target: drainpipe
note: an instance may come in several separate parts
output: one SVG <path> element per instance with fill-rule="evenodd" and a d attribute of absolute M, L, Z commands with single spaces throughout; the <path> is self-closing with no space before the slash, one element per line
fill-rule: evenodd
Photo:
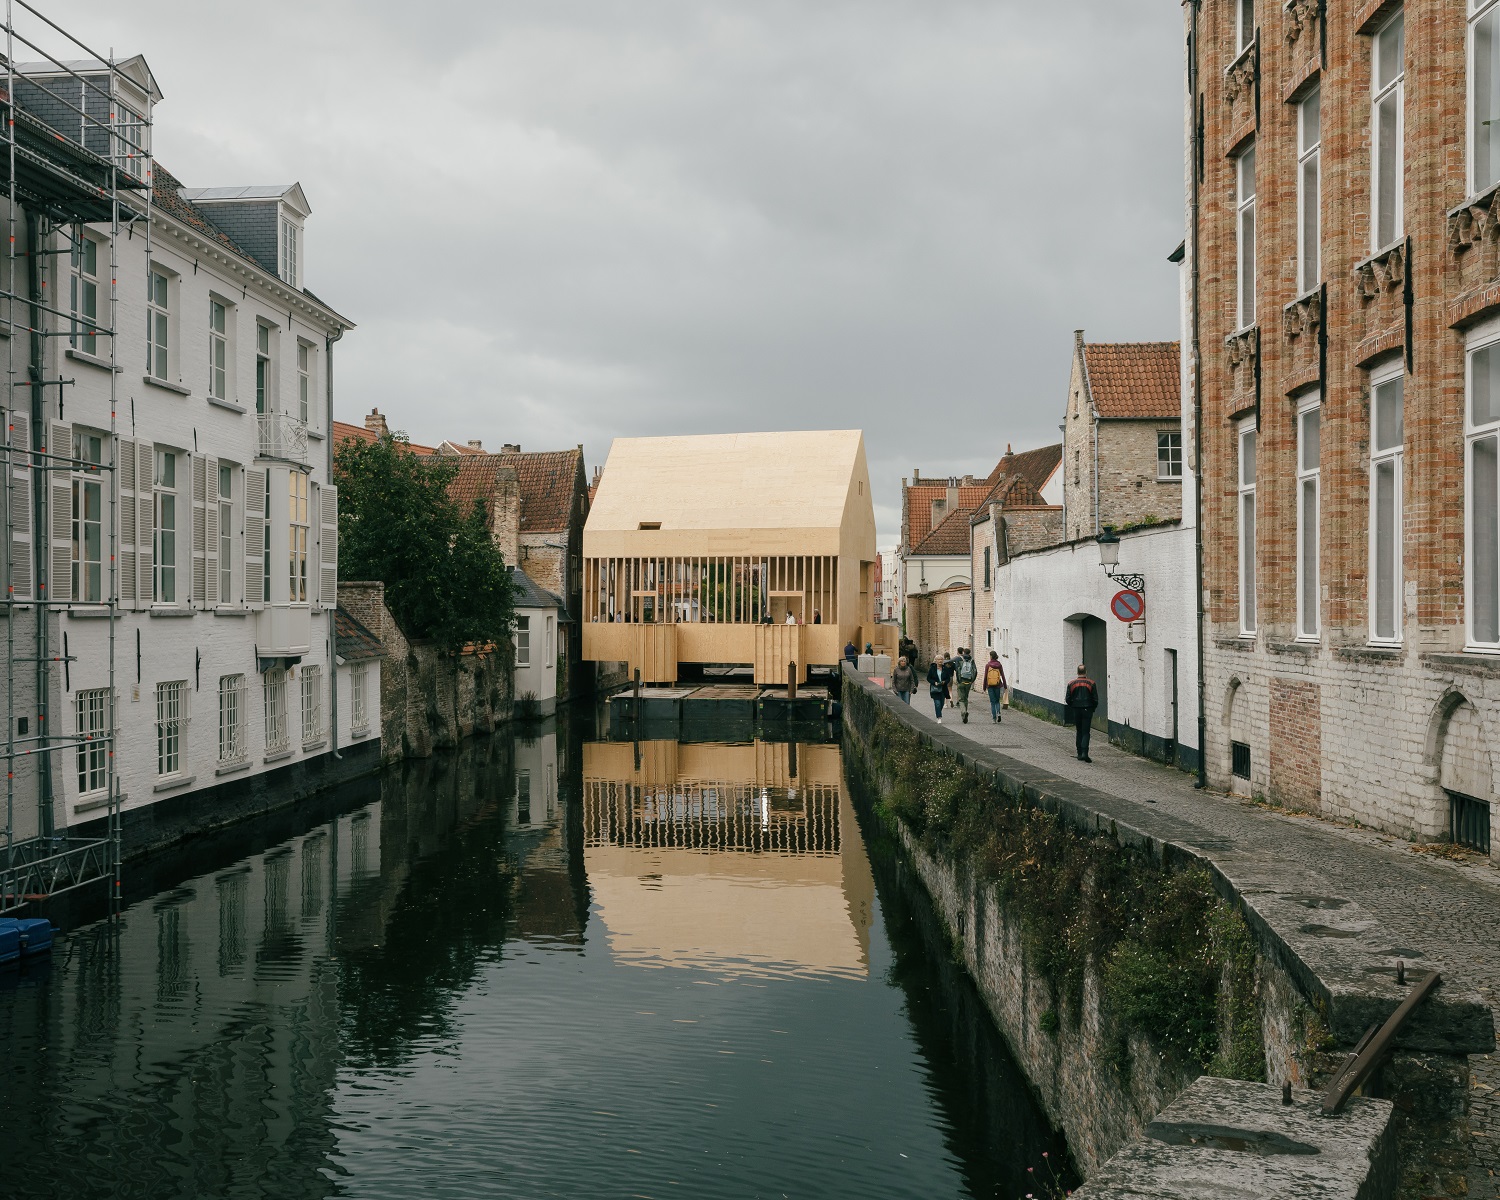
<path fill-rule="evenodd" d="M 1193 393 L 1195 525 L 1195 601 L 1197 628 L 1197 691 L 1199 760 L 1196 787 L 1207 787 L 1206 753 L 1206 665 L 1205 642 L 1206 619 L 1205 598 L 1202 477 L 1203 455 L 1200 355 L 1200 312 L 1198 288 L 1199 258 L 1199 227 L 1201 135 L 1198 113 L 1198 22 L 1201 0 L 1188 0 L 1190 6 L 1190 28 L 1187 58 L 1191 129 L 1189 170 L 1190 224 L 1189 234 L 1190 260 L 1188 282 L 1191 295 L 1190 320 L 1190 376 Z"/>
<path fill-rule="evenodd" d="M 35 626 L 34 703 L 38 777 L 38 832 L 43 838 L 55 835 L 55 803 L 52 755 L 46 751 L 56 723 L 51 710 L 48 667 L 51 656 L 48 621 L 51 614 L 45 603 L 51 594 L 43 588 L 50 580 L 48 554 L 51 538 L 42 531 L 50 529 L 50 474 L 41 459 L 31 473 L 32 551 L 34 557 L 32 575 Z M 24 449 L 31 454 L 49 442 L 45 376 L 45 345 L 43 301 L 45 253 L 52 231 L 39 215 L 30 215 L 26 229 L 27 311 L 30 328 L 28 368 L 32 441 Z M 52 448 L 52 454 L 72 454 L 70 449 Z M 17 611 L 13 608 L 8 616 L 15 621 Z"/>
<path fill-rule="evenodd" d="M 333 346 L 346 332 L 340 327 L 331 336 L 325 337 L 325 344 L 326 470 L 326 479 L 331 485 L 334 477 L 333 467 L 334 453 L 333 414 L 334 386 L 333 365 Z M 341 762 L 343 757 L 339 750 L 338 729 L 339 714 L 338 693 L 336 625 L 337 593 L 334 606 L 327 614 L 332 686 L 330 690 L 331 728 L 330 734 L 333 758 Z"/>

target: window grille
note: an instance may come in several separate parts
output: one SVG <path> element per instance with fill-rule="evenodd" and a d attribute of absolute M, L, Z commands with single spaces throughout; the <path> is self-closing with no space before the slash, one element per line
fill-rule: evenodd
<path fill-rule="evenodd" d="M 158 684 L 156 698 L 157 715 L 156 720 L 159 776 L 172 776 L 181 772 L 182 735 L 185 722 L 186 686 L 185 681 L 172 681 Z"/>
<path fill-rule="evenodd" d="M 356 732 L 365 730 L 368 726 L 365 692 L 367 666 L 364 662 L 352 665 L 350 674 L 351 686 L 351 729 Z"/>
<path fill-rule="evenodd" d="M 1231 744 L 1232 758 L 1232 774 L 1236 777 L 1248 781 L 1251 776 L 1251 757 L 1249 744 L 1232 740 Z"/>
<path fill-rule="evenodd" d="M 289 745 L 286 708 L 287 702 L 286 673 L 283 668 L 273 668 L 266 673 L 264 685 L 266 750 L 270 752 L 285 750 Z"/>
<path fill-rule="evenodd" d="M 1450 791 L 1450 838 L 1453 843 L 1475 850 L 1487 856 L 1490 852 L 1490 807 L 1487 802 L 1459 793 Z"/>
<path fill-rule="evenodd" d="M 245 736 L 246 695 L 245 678 L 243 674 L 220 677 L 219 697 L 219 762 L 224 763 L 233 763 L 241 761 L 246 757 Z"/>
<path fill-rule="evenodd" d="M 79 739 L 89 739 L 77 747 L 78 793 L 84 795 L 102 791 L 107 785 L 107 765 L 110 703 L 108 689 L 79 690 L 75 697 L 76 732 Z"/>
<path fill-rule="evenodd" d="M 302 738 L 305 743 L 314 741 L 322 736 L 321 668 L 317 666 L 305 666 L 302 670 L 301 682 L 302 702 Z"/>

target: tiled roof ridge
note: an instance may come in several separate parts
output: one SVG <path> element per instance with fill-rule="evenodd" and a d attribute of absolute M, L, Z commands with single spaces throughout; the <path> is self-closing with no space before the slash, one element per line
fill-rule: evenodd
<path fill-rule="evenodd" d="M 1166 419 L 1180 415 L 1181 393 L 1181 347 L 1177 340 L 1123 343 L 1081 342 L 1090 396 L 1096 413 L 1103 419 Z"/>
<path fill-rule="evenodd" d="M 969 520 L 975 510 L 960 505 L 944 515 L 943 519 L 913 548 L 912 553 L 945 554 L 966 554 L 969 550 Z"/>

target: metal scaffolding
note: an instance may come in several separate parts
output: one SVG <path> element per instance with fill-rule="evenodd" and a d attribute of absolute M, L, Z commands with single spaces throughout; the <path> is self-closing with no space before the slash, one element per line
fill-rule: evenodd
<path fill-rule="evenodd" d="M 5 335 L 6 390 L 0 398 L 4 437 L 0 456 L 6 529 L 0 544 L 1 613 L 5 626 L 5 830 L 0 862 L 0 914 L 88 884 L 107 881 L 112 906 L 120 892 L 120 790 L 114 751 L 118 728 L 115 662 L 118 619 L 117 348 L 119 237 L 122 229 L 141 221 L 148 263 L 151 250 L 152 173 L 149 111 L 136 115 L 120 105 L 124 76 L 112 55 L 100 55 L 24 0 L 5 0 L 5 94 L 0 99 L 0 166 L 8 198 L 6 274 L 0 281 L 0 334 Z M 74 601 L 72 583 L 84 533 L 74 497 L 91 475 L 100 479 L 100 565 L 109 564 L 96 608 L 108 619 L 108 691 L 100 729 L 66 731 L 71 656 L 57 614 Z M 61 422 L 67 389 L 74 385 L 57 367 L 64 355 L 47 353 L 51 338 L 67 338 L 109 369 L 109 430 L 97 461 L 85 455 Z M 52 266 L 84 254 L 86 224 L 110 231 L 107 322 L 69 299 L 55 283 L 67 273 Z M 103 834 L 71 834 L 61 777 L 73 765 L 104 773 Z M 17 64 L 18 46 L 41 60 L 35 67 Z"/>

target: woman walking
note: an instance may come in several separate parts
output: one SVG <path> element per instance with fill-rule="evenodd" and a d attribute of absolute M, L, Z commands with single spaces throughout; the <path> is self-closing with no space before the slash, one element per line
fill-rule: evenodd
<path fill-rule="evenodd" d="M 1001 722 L 1001 712 L 1002 702 L 1007 684 L 1005 674 L 997 652 L 991 649 L 989 660 L 985 668 L 983 684 L 990 700 L 992 722 L 997 723 Z"/>
<path fill-rule="evenodd" d="M 951 697 L 950 682 L 952 673 L 949 667 L 947 655 L 943 654 L 941 663 L 935 659 L 930 665 L 927 674 L 930 695 L 934 705 L 935 715 L 938 723 L 942 723 L 943 705 Z"/>
<path fill-rule="evenodd" d="M 891 686 L 901 701 L 910 705 L 911 696 L 915 689 L 916 675 L 905 656 L 900 656 L 897 665 L 893 670 L 891 678 Z"/>

